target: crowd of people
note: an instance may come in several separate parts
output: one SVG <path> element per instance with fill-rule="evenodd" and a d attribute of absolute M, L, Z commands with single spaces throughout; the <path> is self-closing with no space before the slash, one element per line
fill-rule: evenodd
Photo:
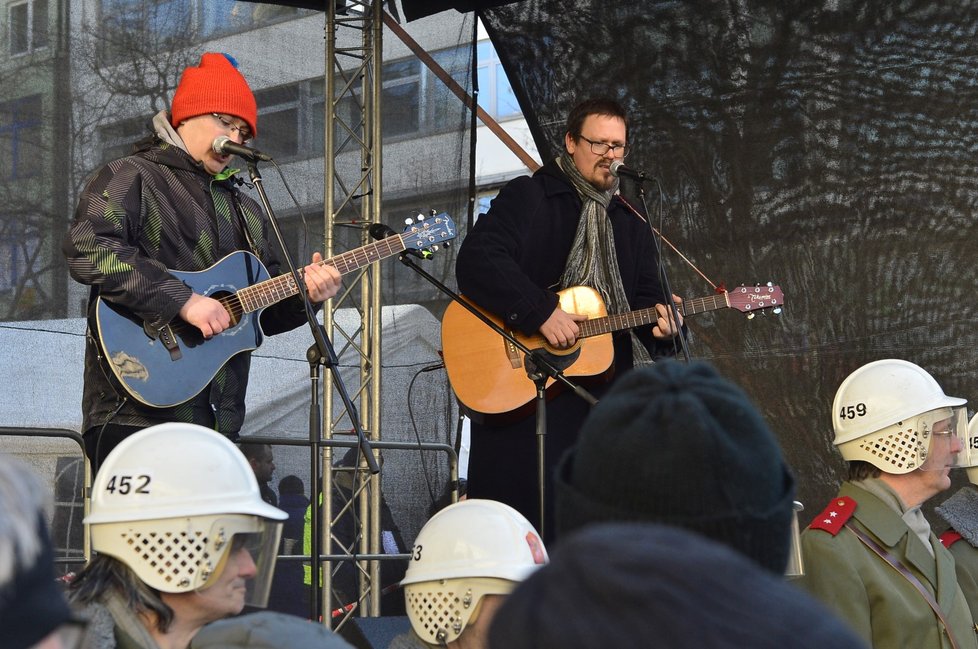
<path fill-rule="evenodd" d="M 457 262 L 458 285 L 467 296 L 520 332 L 541 335 L 555 351 L 574 348 L 585 316 L 563 307 L 558 291 L 580 285 L 595 288 L 611 315 L 646 308 L 649 321 L 613 336 L 615 381 L 594 390 L 596 407 L 567 392 L 547 404 L 543 512 L 537 494 L 537 421 L 473 423 L 467 499 L 434 512 L 408 549 L 410 558 L 400 583 L 409 628 L 389 645 L 398 649 L 443 646 L 470 649 L 569 648 L 598 646 L 978 649 L 978 423 L 967 420 L 966 399 L 948 396 L 927 370 L 905 360 L 882 359 L 857 368 L 839 385 L 832 408 L 834 443 L 848 467 L 847 480 L 798 540 L 792 536 L 796 481 L 773 431 L 746 393 L 707 362 L 676 360 L 685 333 L 676 298 L 664 289 L 654 237 L 642 210 L 622 198 L 612 164 L 628 154 L 628 116 L 613 99 L 588 99 L 569 112 L 561 154 L 534 174 L 508 183 L 462 243 Z M 233 355 L 190 400 L 161 408 L 142 402 L 118 386 L 119 359 L 106 354 L 94 314 L 86 353 L 83 440 L 95 473 L 85 525 L 95 555 L 64 589 L 57 584 L 48 523 L 52 495 L 30 467 L 0 454 L 0 643 L 12 649 L 194 649 L 351 646 L 309 616 L 258 611 L 272 594 L 301 603 L 311 569 L 291 562 L 290 578 L 272 588 L 278 556 L 308 552 L 310 500 L 298 476 L 283 477 L 275 494 L 273 449 L 265 444 L 235 444 L 244 415 L 249 353 Z M 183 74 L 170 107 L 153 118 L 153 133 L 133 154 L 102 167 L 87 185 L 63 245 L 73 278 L 91 287 L 92 313 L 102 301 L 127 311 L 167 345 L 169 323 L 179 319 L 197 329 L 202 344 L 237 324 L 241 315 L 187 285 L 170 271 L 205 271 L 230 252 L 249 251 L 274 276 L 280 269 L 260 207 L 240 190 L 216 137 L 245 145 L 258 131 L 256 100 L 232 57 L 208 52 Z M 339 273 L 316 254 L 303 273 L 307 302 L 296 296 L 262 311 L 260 326 L 269 335 L 302 324 L 307 312 L 339 291 Z M 972 482 L 935 509 L 949 529 L 938 538 L 920 507 L 950 488 L 953 467 L 965 467 Z M 795 582 L 784 578 L 794 542 L 800 544 L 805 570 Z"/>

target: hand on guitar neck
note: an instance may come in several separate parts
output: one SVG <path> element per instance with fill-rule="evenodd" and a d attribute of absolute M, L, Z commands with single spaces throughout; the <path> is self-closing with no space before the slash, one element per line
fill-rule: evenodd
<path fill-rule="evenodd" d="M 178 312 L 182 319 L 200 330 L 206 340 L 235 325 L 236 321 L 221 302 L 213 298 L 194 293 Z M 320 303 L 332 297 L 338 292 L 341 282 L 341 275 L 335 267 L 324 263 L 320 252 L 315 252 L 312 257 L 312 262 L 303 269 L 303 277 L 310 300 L 315 303 Z"/>
<path fill-rule="evenodd" d="M 547 340 L 550 345 L 558 349 L 568 349 L 574 346 L 580 330 L 577 323 L 588 319 L 588 315 L 566 312 L 558 305 L 547 320 L 540 326 L 539 331 Z M 683 323 L 681 311 L 679 314 L 679 327 L 674 326 L 671 309 L 663 304 L 655 304 L 656 321 L 653 327 L 653 336 L 658 339 L 670 339 L 678 335 Z M 682 306 L 682 298 L 674 294 L 673 299 L 678 307 Z"/>
<path fill-rule="evenodd" d="M 679 319 L 679 327 L 675 326 L 672 310 L 667 305 L 661 304 L 656 304 L 655 307 L 657 318 L 652 330 L 653 336 L 657 339 L 669 340 L 679 334 L 683 324 L 683 318 L 681 308 L 684 300 L 679 296 L 673 294 L 672 297 L 677 308 L 677 312 Z"/>

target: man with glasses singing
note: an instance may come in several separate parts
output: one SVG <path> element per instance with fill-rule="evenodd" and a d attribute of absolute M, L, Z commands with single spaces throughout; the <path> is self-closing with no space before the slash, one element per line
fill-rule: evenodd
<path fill-rule="evenodd" d="M 626 114 L 619 104 L 609 99 L 590 99 L 572 109 L 567 119 L 563 153 L 528 177 L 516 178 L 505 186 L 465 238 L 459 250 L 456 269 L 459 288 L 467 298 L 501 318 L 508 327 L 526 334 L 541 333 L 554 348 L 573 347 L 585 315 L 561 308 L 557 291 L 579 286 L 596 289 L 610 314 L 653 307 L 657 317 L 646 325 L 614 334 L 614 376 L 658 357 L 675 354 L 674 339 L 681 327 L 671 320 L 657 272 L 658 256 L 646 217 L 618 194 L 618 179 L 610 172 L 611 162 L 624 158 L 628 151 Z M 473 422 L 468 480 L 470 497 L 500 500 L 514 507 L 540 529 L 536 464 L 537 450 L 535 418 L 531 414 L 515 422 L 498 425 L 498 421 Z M 551 469 L 564 451 L 573 445 L 589 405 L 574 394 L 566 392 L 558 395 L 547 405 L 546 468 L 546 520 L 541 523 L 545 539 L 552 540 Z M 604 388 L 591 385 L 590 391 L 599 397 Z"/>
<path fill-rule="evenodd" d="M 280 273 L 280 265 L 269 237 L 269 224 L 259 205 L 238 188 L 229 156 L 220 152 L 215 141 L 222 136 L 243 144 L 258 134 L 256 99 L 232 57 L 219 53 L 204 53 L 198 65 L 186 68 L 175 91 L 170 112 L 163 110 L 152 119 L 153 133 L 136 145 L 134 154 L 111 162 L 97 171 L 82 193 L 73 222 L 62 245 L 73 279 L 91 287 L 83 401 L 83 428 L 87 454 L 96 467 L 114 446 L 137 430 L 162 422 L 173 421 L 201 424 L 236 440 L 243 418 L 250 357 L 247 352 L 232 356 L 197 395 L 180 404 L 163 407 L 149 406 L 127 394 L 116 381 L 100 344 L 94 306 L 97 298 L 120 308 L 149 332 L 164 331 L 169 324 L 189 323 L 207 340 L 235 324 L 222 302 L 196 292 L 171 271 L 204 271 L 235 251 L 246 250 L 260 259 L 272 277 Z M 270 335 L 293 329 L 306 321 L 302 300 L 294 296 L 263 309 L 260 320 L 263 331 Z M 317 252 L 303 272 L 306 292 L 313 303 L 320 303 L 337 293 L 341 276 L 333 267 L 317 264 L 322 258 Z M 112 358 L 118 369 L 125 359 Z M 135 363 L 127 371 L 138 372 L 140 367 Z"/>

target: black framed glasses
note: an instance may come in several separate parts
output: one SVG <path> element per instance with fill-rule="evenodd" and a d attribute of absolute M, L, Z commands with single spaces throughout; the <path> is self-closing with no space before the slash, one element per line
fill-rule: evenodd
<path fill-rule="evenodd" d="M 594 141 L 580 134 L 580 138 L 589 143 L 591 152 L 597 155 L 602 156 L 606 155 L 610 150 L 615 157 L 625 158 L 629 151 L 629 144 L 618 144 L 616 145 L 598 141 Z"/>
<path fill-rule="evenodd" d="M 216 113 L 212 113 L 212 116 L 219 121 L 230 134 L 239 133 L 243 143 L 248 143 L 252 137 L 251 129 L 246 126 L 239 126 L 233 123 L 229 117 Z"/>

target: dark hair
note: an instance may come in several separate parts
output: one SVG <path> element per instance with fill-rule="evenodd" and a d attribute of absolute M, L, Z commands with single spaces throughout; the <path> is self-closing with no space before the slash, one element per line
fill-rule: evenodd
<path fill-rule="evenodd" d="M 628 120 L 624 108 L 615 100 L 608 98 L 592 98 L 577 104 L 568 115 L 566 125 L 566 130 L 576 142 L 581 136 L 581 129 L 586 118 L 591 115 L 598 115 L 621 118 L 625 125 L 627 138 L 628 128 Z"/>
<path fill-rule="evenodd" d="M 301 479 L 295 475 L 287 475 L 280 480 L 279 485 L 279 490 L 280 494 L 293 494 L 304 495 L 304 485 Z"/>
<path fill-rule="evenodd" d="M 166 633 L 174 619 L 174 612 L 162 599 L 158 591 L 144 583 L 129 566 L 114 557 L 104 554 L 99 554 L 76 576 L 69 586 L 70 601 L 82 605 L 104 601 L 105 596 L 115 592 L 129 608 L 140 614 L 152 613 L 155 617 L 156 628 L 162 633 Z"/>
<path fill-rule="evenodd" d="M 265 449 L 271 450 L 270 444 L 250 442 L 241 442 L 237 445 L 241 452 L 249 461 L 253 460 L 260 461 L 264 455 Z"/>
<path fill-rule="evenodd" d="M 879 468 L 865 461 L 859 460 L 849 461 L 848 472 L 848 481 L 858 481 L 870 478 L 876 478 L 880 476 L 882 472 Z"/>

